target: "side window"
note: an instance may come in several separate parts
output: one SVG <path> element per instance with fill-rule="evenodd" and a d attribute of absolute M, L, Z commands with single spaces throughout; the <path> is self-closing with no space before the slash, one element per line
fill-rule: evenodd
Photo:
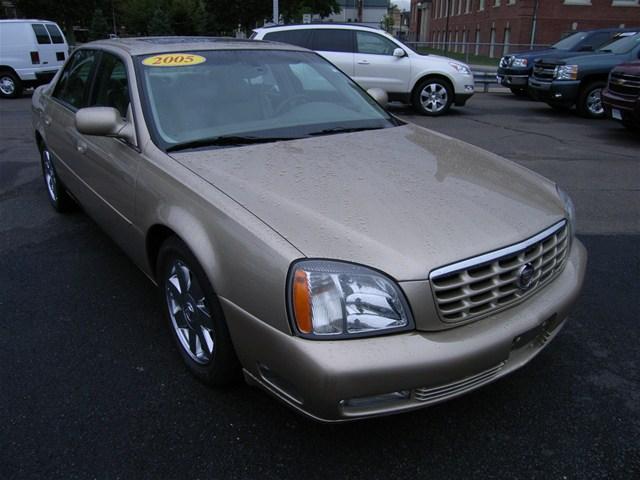
<path fill-rule="evenodd" d="M 337 52 L 353 52 L 352 37 L 352 33 L 350 30 L 326 29 L 313 29 L 312 50 L 318 51 Z"/>
<path fill-rule="evenodd" d="M 78 50 L 68 62 L 55 88 L 53 95 L 54 97 L 76 109 L 82 108 L 88 106 L 88 98 L 91 85 L 91 73 L 96 62 L 97 58 L 97 52 L 93 50 Z"/>
<path fill-rule="evenodd" d="M 281 31 L 268 33 L 264 36 L 265 40 L 281 42 L 306 48 L 310 48 L 310 43 L 311 31 L 307 29 L 300 29 L 296 30 Z"/>
<path fill-rule="evenodd" d="M 357 47 L 357 52 L 366 54 L 389 55 L 393 55 L 393 51 L 398 48 L 396 44 L 378 34 L 361 31 L 356 31 Z"/>
<path fill-rule="evenodd" d="M 122 117 L 126 117 L 130 100 L 128 82 L 126 68 L 122 60 L 115 56 L 109 53 L 103 52 L 100 64 L 96 74 L 96 78 L 93 101 L 89 104 L 92 106 L 102 106 L 111 107 L 117 109 Z"/>
<path fill-rule="evenodd" d="M 43 24 L 31 24 L 32 28 L 35 34 L 36 38 L 38 44 L 50 44 L 51 42 L 49 35 Z"/>
<path fill-rule="evenodd" d="M 613 32 L 603 32 L 597 33 L 591 36 L 581 44 L 581 48 L 588 47 L 592 47 L 594 50 L 608 42 L 614 37 L 615 33 Z"/>
<path fill-rule="evenodd" d="M 51 38 L 53 44 L 60 44 L 64 43 L 64 38 L 61 32 L 57 26 L 52 24 L 45 24 L 47 30 Z"/>

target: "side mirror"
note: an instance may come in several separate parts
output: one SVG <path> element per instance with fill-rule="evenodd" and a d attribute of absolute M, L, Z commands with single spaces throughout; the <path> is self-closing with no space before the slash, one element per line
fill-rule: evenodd
<path fill-rule="evenodd" d="M 393 56 L 399 58 L 406 56 L 406 52 L 401 48 L 395 48 L 393 52 Z"/>
<path fill-rule="evenodd" d="M 75 117 L 75 126 L 80 133 L 88 135 L 114 137 L 121 138 L 132 144 L 135 144 L 135 130 L 132 123 L 124 120 L 116 109 L 111 107 L 88 107 L 77 111 Z"/>
<path fill-rule="evenodd" d="M 388 103 L 388 97 L 387 92 L 379 88 L 372 88 L 367 90 L 367 93 L 378 103 L 384 108 L 386 108 Z"/>

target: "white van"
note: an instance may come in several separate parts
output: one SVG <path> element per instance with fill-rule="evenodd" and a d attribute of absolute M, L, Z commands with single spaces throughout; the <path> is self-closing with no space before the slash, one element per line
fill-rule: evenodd
<path fill-rule="evenodd" d="M 33 87 L 50 82 L 61 67 L 68 55 L 69 49 L 65 38 L 61 30 L 56 23 L 44 20 L 0 20 L 0 98 L 14 98 L 20 96 L 24 88 Z"/>

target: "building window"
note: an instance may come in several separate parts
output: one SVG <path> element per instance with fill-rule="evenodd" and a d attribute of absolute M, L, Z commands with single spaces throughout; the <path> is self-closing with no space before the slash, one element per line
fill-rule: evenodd
<path fill-rule="evenodd" d="M 592 4 L 591 0 L 564 0 L 564 4 L 567 5 L 586 5 L 590 6 Z"/>
<path fill-rule="evenodd" d="M 485 8 L 485 0 L 479 0 L 479 6 L 478 11 L 483 11 Z"/>
<path fill-rule="evenodd" d="M 468 30 L 465 29 L 463 32 L 462 41 L 462 53 L 467 53 L 468 45 L 467 46 L 468 38 Z"/>
<path fill-rule="evenodd" d="M 516 2 L 516 0 L 508 0 L 507 3 L 509 5 L 514 5 Z"/>
<path fill-rule="evenodd" d="M 640 0 L 612 0 L 612 6 L 630 7 L 635 6 L 640 6 Z"/>
<path fill-rule="evenodd" d="M 455 38 L 454 45 L 455 43 L 454 50 L 456 52 L 460 51 L 459 50 L 459 33 L 457 30 L 455 33 Z"/>
<path fill-rule="evenodd" d="M 510 39 L 510 28 L 505 28 L 504 32 L 503 49 L 502 55 L 504 56 L 508 54 L 509 53 Z"/>
<path fill-rule="evenodd" d="M 479 55 L 480 47 L 480 39 L 481 37 L 479 28 L 477 28 L 475 34 L 475 55 L 477 56 Z"/>
<path fill-rule="evenodd" d="M 458 0 L 458 4 L 457 15 L 461 15 L 462 13 L 462 6 L 463 0 Z"/>
<path fill-rule="evenodd" d="M 471 1 L 472 0 L 466 0 L 465 11 L 466 14 L 470 13 Z"/>
<path fill-rule="evenodd" d="M 490 59 L 495 57 L 495 53 L 496 33 L 495 28 L 491 28 L 490 37 L 490 42 L 489 55 Z"/>
<path fill-rule="evenodd" d="M 499 7 L 501 4 L 501 0 L 494 0 L 494 7 Z"/>

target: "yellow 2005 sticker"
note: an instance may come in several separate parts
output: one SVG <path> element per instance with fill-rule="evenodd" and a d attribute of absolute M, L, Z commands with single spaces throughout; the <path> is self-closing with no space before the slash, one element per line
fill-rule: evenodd
<path fill-rule="evenodd" d="M 199 55 L 184 53 L 172 53 L 168 54 L 164 54 L 151 56 L 144 59 L 142 63 L 145 65 L 155 67 L 165 67 L 184 66 L 195 65 L 206 62 L 206 58 Z"/>

